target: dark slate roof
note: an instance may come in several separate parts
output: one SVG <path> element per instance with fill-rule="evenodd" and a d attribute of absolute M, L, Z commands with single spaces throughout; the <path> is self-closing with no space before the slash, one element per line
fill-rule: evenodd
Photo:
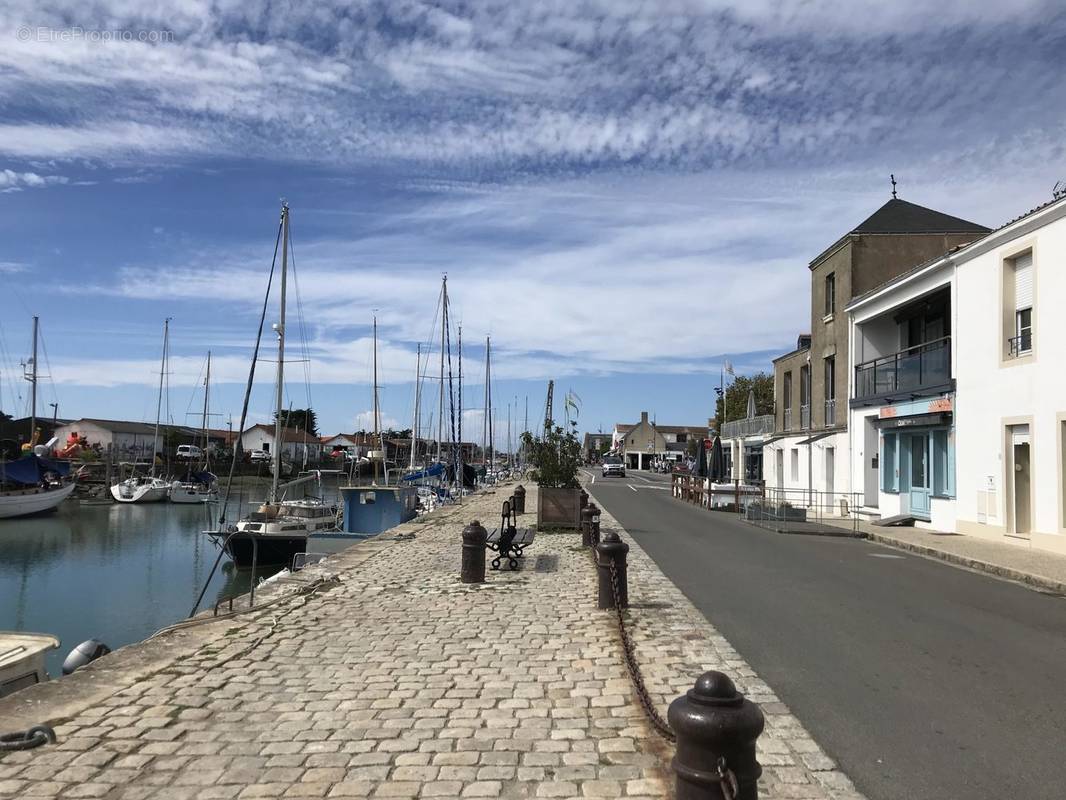
<path fill-rule="evenodd" d="M 990 228 L 906 201 L 896 198 L 892 198 L 850 232 L 856 234 L 910 234 L 933 233 L 988 233 Z"/>

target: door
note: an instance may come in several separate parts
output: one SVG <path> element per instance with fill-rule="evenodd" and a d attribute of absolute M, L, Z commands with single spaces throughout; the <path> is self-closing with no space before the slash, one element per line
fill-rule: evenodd
<path fill-rule="evenodd" d="M 835 450 L 832 446 L 825 449 L 825 490 L 827 494 L 826 503 L 830 508 L 835 504 L 834 491 L 835 461 Z"/>
<path fill-rule="evenodd" d="M 781 448 L 776 451 L 776 474 L 777 488 L 780 492 L 784 487 L 784 452 Z"/>
<path fill-rule="evenodd" d="M 929 465 L 929 438 L 927 434 L 914 434 L 908 436 L 909 464 L 909 512 L 914 516 L 928 520 L 930 516 L 931 500 L 931 487 Z"/>
<path fill-rule="evenodd" d="M 864 422 L 864 441 L 863 458 L 864 480 L 864 505 L 871 508 L 877 508 L 879 503 L 879 433 L 873 417 L 867 417 Z"/>
<path fill-rule="evenodd" d="M 1031 461 L 1029 431 L 1029 425 L 1011 425 L 1012 485 L 1012 500 L 1013 507 L 1011 517 L 1012 533 L 1022 536 L 1028 536 L 1031 531 Z"/>

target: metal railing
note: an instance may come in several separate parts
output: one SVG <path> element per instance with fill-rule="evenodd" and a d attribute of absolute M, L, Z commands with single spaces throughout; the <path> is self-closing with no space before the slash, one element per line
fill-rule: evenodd
<path fill-rule="evenodd" d="M 749 419 L 745 418 L 724 423 L 722 427 L 722 434 L 723 438 L 729 439 L 770 434 L 774 429 L 774 414 L 766 414 Z"/>
<path fill-rule="evenodd" d="M 1016 357 L 1030 353 L 1032 349 L 1032 343 L 1033 335 L 1031 331 L 1008 339 L 1009 357 Z"/>
<path fill-rule="evenodd" d="M 824 414 L 825 426 L 831 426 L 835 424 L 835 412 L 836 406 L 835 399 L 830 399 L 825 401 L 824 410 Z"/>
<path fill-rule="evenodd" d="M 896 391 L 914 389 L 947 383 L 951 377 L 951 336 L 946 337 L 906 348 L 893 354 L 861 363 L 855 367 L 855 395 L 857 399 L 892 393 Z"/>
<path fill-rule="evenodd" d="M 863 494 L 854 492 L 829 492 L 799 489 L 766 488 L 763 496 L 759 501 L 748 504 L 745 510 L 745 519 L 757 526 L 783 533 L 804 533 L 828 535 L 859 535 L 859 511 L 863 503 Z"/>
<path fill-rule="evenodd" d="M 763 496 L 764 488 L 762 484 L 751 483 L 734 480 L 726 480 L 719 482 L 711 482 L 707 479 L 683 473 L 674 473 L 672 477 L 672 495 L 678 499 L 710 510 L 743 513 L 748 506 L 761 500 Z"/>
<path fill-rule="evenodd" d="M 811 428 L 811 409 L 809 404 L 804 404 L 800 406 L 800 426 L 801 430 L 805 430 Z"/>
<path fill-rule="evenodd" d="M 785 408 L 783 414 L 783 429 L 787 431 L 792 430 L 792 408 Z"/>

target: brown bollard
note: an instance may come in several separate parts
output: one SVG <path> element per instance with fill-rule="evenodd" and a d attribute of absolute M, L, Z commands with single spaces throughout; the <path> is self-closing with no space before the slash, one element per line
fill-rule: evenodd
<path fill-rule="evenodd" d="M 763 730 L 765 722 L 761 709 L 738 692 L 733 682 L 723 673 L 708 670 L 697 679 L 693 688 L 672 702 L 668 711 L 668 722 L 676 737 L 676 749 L 672 767 L 676 777 L 675 796 L 677 800 L 721 800 L 728 797 L 737 800 L 758 800 L 758 780 L 762 770 L 756 758 L 756 741 Z"/>
<path fill-rule="evenodd" d="M 579 508 L 583 508 L 588 505 L 589 501 L 589 494 L 582 488 L 579 495 Z"/>
<path fill-rule="evenodd" d="M 461 583 L 478 583 L 485 582 L 486 568 L 486 556 L 485 552 L 488 532 L 476 519 L 462 530 L 462 541 Z"/>
<path fill-rule="evenodd" d="M 525 513 L 525 503 L 526 491 L 522 485 L 518 485 L 514 490 L 513 499 L 513 507 L 514 513 L 520 515 Z"/>
<path fill-rule="evenodd" d="M 592 534 L 592 526 L 593 506 L 587 506 L 581 509 L 581 523 L 582 547 L 592 547 L 592 542 L 591 536 Z"/>
<path fill-rule="evenodd" d="M 628 608 L 627 570 L 626 561 L 629 545 L 623 542 L 615 531 L 608 531 L 601 542 L 595 545 L 597 555 L 598 587 L 598 608 L 603 609 L 611 609 L 616 607 L 615 593 L 617 590 L 618 600 L 617 607 Z M 612 570 L 617 580 L 617 585 L 614 585 Z"/>
<path fill-rule="evenodd" d="M 592 510 L 590 537 L 591 546 L 595 547 L 600 541 L 600 517 L 601 511 L 595 503 L 590 502 L 589 506 Z"/>

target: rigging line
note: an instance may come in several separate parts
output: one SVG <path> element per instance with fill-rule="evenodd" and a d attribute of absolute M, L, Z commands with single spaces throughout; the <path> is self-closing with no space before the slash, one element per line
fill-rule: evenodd
<path fill-rule="evenodd" d="M 44 376 L 47 380 L 51 393 L 53 402 L 58 403 L 58 398 L 52 373 L 46 344 L 44 336 L 39 325 L 38 332 L 38 339 L 44 356 L 46 369 Z"/>
<path fill-rule="evenodd" d="M 283 222 L 279 221 L 274 253 L 263 303 L 260 319 L 242 407 L 240 423 L 233 444 L 233 453 L 227 483 L 226 493 L 220 506 L 219 519 L 219 529 L 221 530 L 225 520 L 233 484 L 237 462 L 241 453 L 241 435 L 245 429 L 250 399 L 254 381 L 255 367 L 260 348 L 263 330 L 268 307 L 273 278 L 275 273 L 278 252 L 281 242 Z"/>
<path fill-rule="evenodd" d="M 301 335 L 301 353 L 303 357 L 305 385 L 305 391 L 308 409 L 312 407 L 311 388 L 309 339 L 306 322 L 303 312 L 302 301 L 295 261 L 295 253 L 292 232 L 292 224 L 290 218 L 289 227 L 289 259 L 293 280 L 294 291 L 296 296 L 297 314 L 298 327 Z"/>
<path fill-rule="evenodd" d="M 451 336 L 450 325 L 448 324 L 447 303 L 443 308 L 444 317 L 444 323 L 447 358 L 447 372 L 450 421 L 450 432 L 452 440 L 452 462 L 455 467 L 456 480 L 461 480 L 461 446 L 456 444 L 456 437 L 455 401 L 452 377 Z"/>

